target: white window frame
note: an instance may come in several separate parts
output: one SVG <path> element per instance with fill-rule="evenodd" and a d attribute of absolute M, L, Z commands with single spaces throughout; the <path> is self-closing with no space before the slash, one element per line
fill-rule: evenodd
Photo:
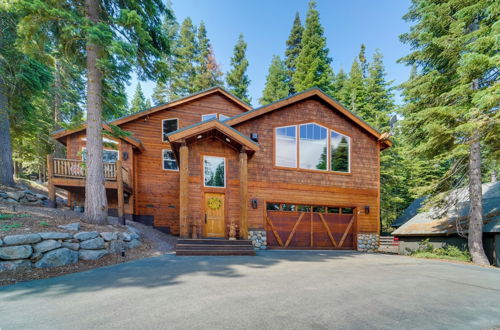
<path fill-rule="evenodd" d="M 227 171 L 227 165 L 226 158 L 224 157 L 218 156 L 204 155 L 203 158 L 202 166 L 203 176 L 203 183 L 204 187 L 211 188 L 217 188 L 221 189 L 226 188 L 226 184 L 227 178 L 226 179 Z M 222 187 L 214 186 L 208 186 L 206 185 L 205 174 L 205 158 L 218 158 L 223 159 L 224 163 L 224 184 Z"/>
<path fill-rule="evenodd" d="M 177 118 L 170 118 L 166 119 L 163 119 L 161 125 L 162 142 L 169 142 L 165 140 L 164 127 L 164 122 L 167 121 L 176 120 L 177 122 L 177 131 L 179 128 L 179 119 Z"/>
<path fill-rule="evenodd" d="M 105 150 L 106 151 L 111 152 L 116 152 L 117 154 L 117 160 L 120 160 L 120 154 L 119 150 L 108 149 L 104 149 L 103 147 L 103 154 Z M 81 160 L 84 161 L 83 156 L 83 152 L 87 150 L 87 148 L 86 147 L 82 147 L 81 154 Z M 107 162 L 105 163 L 109 163 L 111 162 Z M 104 163 L 104 160 L 103 161 Z"/>
<path fill-rule="evenodd" d="M 274 136 L 275 145 L 274 148 L 274 162 L 275 166 L 286 168 L 294 169 L 298 168 L 299 151 L 297 147 L 299 142 L 298 130 L 297 125 L 289 125 L 285 126 L 275 127 Z M 290 127 L 294 127 L 295 129 L 295 151 L 296 149 L 295 166 L 291 167 L 277 164 L 277 154 L 276 150 L 277 144 L 277 130 L 281 128 L 287 128 Z"/>
<path fill-rule="evenodd" d="M 279 168 L 297 170 L 313 171 L 321 173 L 349 174 L 351 174 L 352 152 L 352 140 L 351 136 L 347 135 L 336 130 L 319 124 L 315 122 L 309 122 L 292 125 L 280 126 L 274 128 L 274 138 L 273 136 L 274 144 L 274 166 Z M 300 167 L 300 126 L 308 124 L 314 124 L 327 129 L 327 170 L 313 169 L 305 169 Z M 283 128 L 287 128 L 289 127 L 295 127 L 295 147 L 297 151 L 295 161 L 295 167 L 290 167 L 277 164 L 277 154 L 276 150 L 277 146 L 277 130 Z M 334 132 L 343 136 L 347 137 L 349 145 L 348 152 L 348 172 L 337 171 L 331 170 L 331 133 Z"/>
<path fill-rule="evenodd" d="M 166 171 L 171 171 L 178 172 L 179 170 L 179 165 L 176 160 L 174 156 L 174 159 L 175 160 L 177 167 L 177 169 L 168 169 L 164 167 L 164 160 L 165 162 L 164 153 L 165 151 L 169 151 L 173 152 L 172 150 L 167 148 L 168 149 L 162 149 L 161 159 L 162 163 L 162 169 Z"/>
<path fill-rule="evenodd" d="M 310 122 L 308 123 L 304 123 L 296 125 L 297 127 L 297 134 L 296 132 L 297 138 L 298 147 L 297 162 L 297 168 L 307 170 L 311 170 L 324 172 L 329 171 L 330 161 L 330 147 L 331 149 L 330 142 L 330 129 L 327 127 L 314 122 Z M 326 129 L 326 147 L 327 151 L 326 160 L 326 167 L 324 170 L 320 169 L 309 169 L 300 167 L 300 152 L 301 154 L 300 141 L 301 137 L 300 136 L 300 127 L 303 126 L 308 125 L 312 125 L 316 125 L 325 129 Z"/>
<path fill-rule="evenodd" d="M 329 157 L 328 156 L 329 164 L 328 171 L 332 172 L 333 173 L 337 173 L 346 174 L 351 173 L 351 147 L 352 149 L 351 137 L 347 135 L 337 131 L 333 129 L 329 129 L 328 141 L 329 143 L 328 147 L 328 151 Z M 331 169 L 331 132 L 334 132 L 343 136 L 347 137 L 349 146 L 348 151 L 348 172 L 335 171 Z"/>
<path fill-rule="evenodd" d="M 202 122 L 206 121 L 211 120 L 214 118 L 216 119 L 218 118 L 218 114 L 216 113 L 210 113 L 208 114 L 202 114 L 201 117 L 202 121 L 201 119 Z M 209 119 L 205 119 L 203 118 L 207 116 L 216 116 L 214 117 Z"/>
<path fill-rule="evenodd" d="M 219 120 L 221 121 L 226 120 L 230 118 L 231 117 L 224 114 L 220 113 L 222 114 L 219 114 Z M 220 117 L 224 116 L 225 118 L 224 119 Z"/>

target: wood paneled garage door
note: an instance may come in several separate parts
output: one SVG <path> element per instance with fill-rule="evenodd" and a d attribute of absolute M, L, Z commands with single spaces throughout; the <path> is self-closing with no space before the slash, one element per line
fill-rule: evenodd
<path fill-rule="evenodd" d="M 324 206 L 306 205 L 302 205 L 282 203 L 267 203 L 266 221 L 267 241 L 267 246 L 271 248 L 294 249 L 354 249 L 355 243 L 354 239 L 355 217 L 353 208 L 347 208 Z"/>

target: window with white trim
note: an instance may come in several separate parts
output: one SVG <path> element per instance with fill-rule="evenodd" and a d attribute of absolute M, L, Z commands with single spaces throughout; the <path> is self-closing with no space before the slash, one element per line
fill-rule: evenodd
<path fill-rule="evenodd" d="M 225 158 L 221 157 L 208 156 L 204 156 L 204 187 L 218 187 L 222 188 L 225 187 Z"/>
<path fill-rule="evenodd" d="M 167 140 L 167 136 L 168 134 L 177 130 L 178 130 L 178 120 L 177 118 L 174 118 L 170 119 L 166 119 L 162 121 L 162 132 L 163 132 L 162 136 L 163 138 L 163 142 L 166 142 Z"/>
<path fill-rule="evenodd" d="M 221 120 L 222 121 L 227 119 L 230 118 L 230 117 L 223 114 L 219 114 L 219 120 Z"/>
<path fill-rule="evenodd" d="M 202 115 L 202 121 L 207 121 L 212 119 L 217 118 L 217 114 L 215 113 L 211 114 L 208 114 Z"/>
<path fill-rule="evenodd" d="M 116 162 L 119 158 L 119 154 L 118 150 L 103 150 L 103 162 L 108 163 L 116 163 Z M 82 149 L 81 156 L 83 161 L 86 161 L 87 157 L 87 151 L 85 147 L 83 148 Z"/>
<path fill-rule="evenodd" d="M 163 151 L 162 149 L 163 157 L 163 169 L 166 170 L 173 170 L 177 171 L 178 169 L 177 160 L 176 162 L 175 156 L 173 151 L 168 149 L 164 149 Z"/>
<path fill-rule="evenodd" d="M 350 173 L 350 137 L 315 123 L 308 123 L 296 125 L 279 127 L 275 128 L 275 165 L 282 167 L 295 168 L 346 173 Z"/>
<path fill-rule="evenodd" d="M 289 167 L 293 168 L 297 167 L 297 133 L 296 135 L 297 127 L 295 126 L 288 126 L 276 128 L 276 138 L 275 157 L 275 161 L 277 166 Z"/>

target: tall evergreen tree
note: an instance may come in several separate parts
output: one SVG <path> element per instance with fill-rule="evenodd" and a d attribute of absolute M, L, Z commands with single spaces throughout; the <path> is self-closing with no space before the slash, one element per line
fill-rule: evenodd
<path fill-rule="evenodd" d="M 197 50 L 196 69 L 196 76 L 194 81 L 195 89 L 198 91 L 206 89 L 215 86 L 219 86 L 223 84 L 222 75 L 220 68 L 215 59 L 213 48 L 207 35 L 206 27 L 202 21 L 198 29 L 197 40 L 198 52 Z"/>
<path fill-rule="evenodd" d="M 302 46 L 302 37 L 304 29 L 301 22 L 300 17 L 297 11 L 294 20 L 290 34 L 286 42 L 285 63 L 287 71 L 286 82 L 289 86 L 289 95 L 294 94 L 296 91 L 292 83 L 292 78 L 295 73 L 296 69 L 296 62 L 301 50 Z"/>
<path fill-rule="evenodd" d="M 264 89 L 263 94 L 259 101 L 263 105 L 276 101 L 285 97 L 289 95 L 290 89 L 288 82 L 287 75 L 287 70 L 284 63 L 278 55 L 274 55 L 272 60 L 266 80 L 266 84 Z"/>
<path fill-rule="evenodd" d="M 363 44 L 361 44 L 360 53 L 359 51 L 358 57 L 363 77 L 364 78 L 366 78 L 368 75 L 368 61 L 366 55 L 366 46 Z"/>
<path fill-rule="evenodd" d="M 340 68 L 339 72 L 335 75 L 333 81 L 332 85 L 331 94 L 336 100 L 345 105 L 347 105 L 348 98 L 346 94 L 346 84 L 348 77 L 344 71 L 343 68 Z"/>
<path fill-rule="evenodd" d="M 354 59 L 351 69 L 349 73 L 349 77 L 345 84 L 345 89 L 344 91 L 346 99 L 344 104 L 352 111 L 363 118 L 368 117 L 364 112 L 366 104 L 366 91 L 365 80 L 363 77 L 362 69 L 358 59 Z"/>
<path fill-rule="evenodd" d="M 493 153 L 483 152 L 483 158 L 487 155 L 498 157 L 498 138 L 500 131 L 500 115 L 498 109 L 500 90 L 498 68 L 498 3 L 489 0 L 467 1 L 457 1 L 453 0 L 433 1 L 413 0 L 412 5 L 404 18 L 414 24 L 408 33 L 401 36 L 402 41 L 413 46 L 412 52 L 401 60 L 405 63 L 418 66 L 417 75 L 403 85 L 405 98 L 412 100 L 404 107 L 406 134 L 416 153 L 436 165 L 443 163 L 449 164 L 449 171 L 442 179 L 434 183 L 433 192 L 468 184 L 471 209 L 469 218 L 468 245 L 474 263 L 487 264 L 482 242 L 482 212 L 481 167 L 482 160 L 481 150 L 497 150 Z"/>
<path fill-rule="evenodd" d="M 333 72 L 330 65 L 331 61 L 328 48 L 326 46 L 326 39 L 323 35 L 324 31 L 319 19 L 319 13 L 316 8 L 316 2 L 311 0 L 309 4 L 306 20 L 305 27 L 302 38 L 302 46 L 299 55 L 296 60 L 296 70 L 293 76 L 292 80 L 294 87 L 297 92 L 303 91 L 312 87 L 318 87 L 327 92 L 331 92 L 331 85 L 333 78 Z"/>
<path fill-rule="evenodd" d="M 173 99 L 181 97 L 197 92 L 195 85 L 197 71 L 196 68 L 196 62 L 199 52 L 196 38 L 197 32 L 196 26 L 194 26 L 192 20 L 188 16 L 182 23 L 180 29 L 179 38 L 175 45 L 174 52 L 175 56 L 172 67 L 170 93 L 170 99 Z"/>
<path fill-rule="evenodd" d="M 119 101 L 125 103 L 124 83 L 129 79 L 130 72 L 134 66 L 140 78 L 164 79 L 165 68 L 164 63 L 160 61 L 163 53 L 168 51 L 168 41 L 159 29 L 162 16 L 170 14 L 161 0 L 152 0 L 147 2 L 110 0 L 106 1 L 96 0 L 85 0 L 84 4 L 77 0 L 41 2 L 43 1 L 20 0 L 18 4 L 23 14 L 18 30 L 22 38 L 24 48 L 32 53 L 45 53 L 45 39 L 56 37 L 66 56 L 86 70 L 87 76 L 87 167 L 85 213 L 86 220 L 92 223 L 105 223 L 107 219 L 107 199 L 104 185 L 102 123 L 103 108 L 114 106 Z"/>
<path fill-rule="evenodd" d="M 390 86 L 391 82 L 386 81 L 386 74 L 382 54 L 376 49 L 371 63 L 367 64 L 368 70 L 368 75 L 366 79 L 366 104 L 363 112 L 369 120 L 370 124 L 379 129 L 385 131 L 389 131 L 390 129 L 389 125 L 390 115 L 394 110 L 394 104 L 392 91 Z"/>
<path fill-rule="evenodd" d="M 136 89 L 132 100 L 131 101 L 131 105 L 129 111 L 129 113 L 135 113 L 144 110 L 148 108 L 147 102 L 141 87 L 140 83 L 137 83 Z"/>
<path fill-rule="evenodd" d="M 248 94 L 248 88 L 250 81 L 246 72 L 249 64 L 246 58 L 246 53 L 247 45 L 242 34 L 240 34 L 237 42 L 234 48 L 234 52 L 231 58 L 231 69 L 227 72 L 226 77 L 227 86 L 229 91 L 244 101 L 250 104 L 251 100 Z"/>

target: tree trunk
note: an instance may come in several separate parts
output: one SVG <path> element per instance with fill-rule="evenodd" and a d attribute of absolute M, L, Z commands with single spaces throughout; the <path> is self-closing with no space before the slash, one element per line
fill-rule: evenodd
<path fill-rule="evenodd" d="M 470 253 L 474 263 L 482 265 L 490 265 L 484 251 L 482 239 L 483 235 L 482 198 L 481 171 L 481 148 L 479 138 L 479 133 L 476 131 L 473 135 L 470 148 L 469 161 L 469 193 L 471 206 L 469 222 L 468 243 Z"/>
<path fill-rule="evenodd" d="M 0 76 L 0 184 L 10 186 L 14 186 L 13 171 L 13 166 L 12 151 L 10 129 L 10 124 L 8 106 L 7 91 L 4 82 Z"/>
<path fill-rule="evenodd" d="M 85 218 L 87 222 L 98 224 L 105 224 L 107 221 L 107 200 L 105 188 L 103 161 L 102 122 L 102 84 L 103 74 L 98 66 L 98 60 L 102 57 L 103 51 L 101 46 L 87 40 L 87 128 L 86 132 L 87 136 L 87 159 L 86 163 L 87 167 L 87 172 L 85 196 Z M 86 17 L 97 24 L 99 21 L 100 4 L 99 0 L 85 0 Z"/>
<path fill-rule="evenodd" d="M 55 62 L 55 76 L 54 83 L 53 106 L 53 110 L 54 130 L 60 129 L 59 122 L 61 122 L 61 103 L 62 105 L 61 90 L 62 90 L 60 61 L 56 57 Z M 57 158 L 64 158 L 64 148 L 62 144 L 56 140 L 52 140 L 54 141 L 54 156 Z"/>

